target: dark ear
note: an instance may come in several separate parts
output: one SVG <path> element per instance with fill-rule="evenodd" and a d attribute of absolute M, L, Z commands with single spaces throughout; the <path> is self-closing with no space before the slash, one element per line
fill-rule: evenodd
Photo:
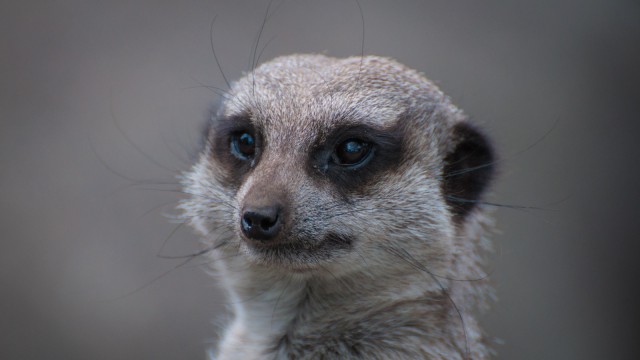
<path fill-rule="evenodd" d="M 459 123 L 452 129 L 452 137 L 457 146 L 445 157 L 445 163 L 443 173 L 443 190 L 445 199 L 458 221 L 462 220 L 477 205 L 492 179 L 495 171 L 495 162 L 493 149 L 486 136 L 470 124 L 466 123 Z"/>

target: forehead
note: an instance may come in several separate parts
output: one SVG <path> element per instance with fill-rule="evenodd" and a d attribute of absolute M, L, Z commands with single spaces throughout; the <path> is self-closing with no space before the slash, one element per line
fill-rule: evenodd
<path fill-rule="evenodd" d="M 318 55 L 294 55 L 276 59 L 261 66 L 253 72 L 235 83 L 230 94 L 225 101 L 224 113 L 225 117 L 248 115 L 256 126 L 277 132 L 316 133 L 326 129 L 334 128 L 336 124 L 345 125 L 366 125 L 379 128 L 386 128 L 395 124 L 399 117 L 423 97 L 434 92 L 419 74 L 391 60 L 375 57 L 336 59 Z M 437 97 L 439 92 L 431 94 Z"/>

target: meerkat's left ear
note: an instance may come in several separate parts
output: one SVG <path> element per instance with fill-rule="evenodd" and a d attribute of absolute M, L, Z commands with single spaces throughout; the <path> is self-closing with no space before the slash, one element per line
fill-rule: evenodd
<path fill-rule="evenodd" d="M 495 161 L 494 152 L 488 137 L 472 125 L 462 121 L 453 127 L 451 135 L 455 144 L 452 150 L 446 155 L 443 173 L 443 190 L 445 198 L 456 218 L 462 219 L 477 206 L 493 178 L 495 171 Z"/>

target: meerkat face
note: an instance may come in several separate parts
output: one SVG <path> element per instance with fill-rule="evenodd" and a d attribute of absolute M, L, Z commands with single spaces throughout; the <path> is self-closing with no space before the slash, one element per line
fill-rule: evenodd
<path fill-rule="evenodd" d="M 194 168 L 185 177 L 185 188 L 192 196 L 183 205 L 187 218 L 212 246 L 238 252 L 238 256 L 254 265 L 297 272 L 312 272 L 319 269 L 330 269 L 332 274 L 396 263 L 393 252 L 402 251 L 430 261 L 432 268 L 445 263 L 452 255 L 452 241 L 484 190 L 491 176 L 492 153 L 485 138 L 466 123 L 463 116 L 436 87 L 418 73 L 391 60 L 375 57 L 336 59 L 318 55 L 295 55 L 276 59 L 261 66 L 234 84 L 208 129 L 206 146 Z"/>

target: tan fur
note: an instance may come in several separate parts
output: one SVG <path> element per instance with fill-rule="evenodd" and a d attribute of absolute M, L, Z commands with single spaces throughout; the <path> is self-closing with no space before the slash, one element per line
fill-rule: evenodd
<path fill-rule="evenodd" d="M 483 233 L 490 222 L 479 205 L 459 223 L 454 222 L 451 207 L 444 201 L 442 191 L 444 157 L 455 145 L 451 128 L 467 119 L 444 94 L 422 75 L 390 59 L 370 56 L 338 59 L 317 55 L 292 55 L 271 60 L 233 84 L 216 118 L 228 118 L 247 113 L 253 125 L 263 129 L 264 147 L 260 158 L 234 187 L 228 183 L 229 170 L 212 153 L 211 139 L 193 168 L 184 176 L 184 188 L 192 196 L 180 205 L 186 220 L 198 231 L 207 246 L 217 248 L 210 252 L 219 280 L 227 291 L 233 319 L 222 336 L 217 352 L 217 359 L 339 359 L 350 358 L 377 359 L 486 359 L 490 355 L 474 313 L 484 308 L 492 293 L 482 270 L 482 255 L 490 246 Z M 327 137 L 332 128 L 344 124 L 364 124 L 381 129 L 404 128 L 404 157 L 390 170 L 377 174 L 375 180 L 345 196 L 327 180 L 312 177 L 305 166 L 312 144 Z M 322 258 L 315 255 L 267 258 L 256 252 L 240 233 L 240 210 L 248 197 L 261 199 L 277 192 L 293 206 L 288 216 L 287 233 L 301 237 L 305 249 L 314 249 L 330 231 L 355 237 L 352 250 L 325 250 Z"/>

